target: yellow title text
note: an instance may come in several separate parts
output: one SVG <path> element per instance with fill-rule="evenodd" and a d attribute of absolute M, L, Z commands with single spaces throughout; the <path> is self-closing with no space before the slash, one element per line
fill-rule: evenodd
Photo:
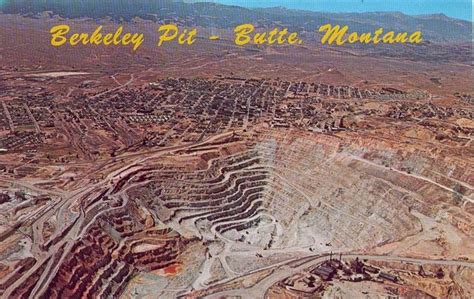
<path fill-rule="evenodd" d="M 350 27 L 346 26 L 341 27 L 340 25 L 334 26 L 330 24 L 326 24 L 319 27 L 319 32 L 325 32 L 325 33 L 321 40 L 321 44 L 333 44 L 341 46 L 347 43 L 353 44 L 354 43 L 373 44 L 386 43 L 384 44 L 405 43 L 418 44 L 422 42 L 422 35 L 421 31 L 414 31 L 413 33 L 409 34 L 405 32 L 396 33 L 393 31 L 384 32 L 384 28 L 379 28 L 373 32 L 366 32 L 362 33 L 354 32 L 348 33 Z"/>
<path fill-rule="evenodd" d="M 103 26 L 99 26 L 93 31 L 88 33 L 82 32 L 72 33 L 69 25 L 63 24 L 54 26 L 50 29 L 51 39 L 51 46 L 58 47 L 65 45 L 75 46 L 80 45 L 129 46 L 135 51 L 144 43 L 145 37 L 143 33 L 139 33 L 125 32 L 123 26 L 120 26 L 111 32 L 104 32 Z M 325 44 L 341 46 L 347 43 L 377 44 L 382 43 L 388 44 L 401 43 L 419 44 L 423 40 L 421 31 L 414 31 L 413 33 L 403 32 L 396 33 L 393 31 L 384 32 L 384 28 L 379 28 L 373 32 L 349 32 L 349 27 L 329 24 L 326 24 L 319 27 L 319 32 L 322 33 L 321 44 Z M 250 24 L 242 24 L 235 27 L 233 31 L 234 36 L 233 40 L 236 45 L 243 46 L 250 44 L 259 45 L 301 45 L 303 41 L 297 32 L 291 32 L 286 28 L 275 28 L 268 30 L 256 29 L 254 25 Z M 198 36 L 198 28 L 180 28 L 174 24 L 166 24 L 158 27 L 157 34 L 156 46 L 161 47 L 168 43 L 174 42 L 180 45 L 185 45 L 189 46 L 194 44 Z M 220 40 L 219 36 L 213 36 L 207 38 L 211 41 L 216 41 Z"/>

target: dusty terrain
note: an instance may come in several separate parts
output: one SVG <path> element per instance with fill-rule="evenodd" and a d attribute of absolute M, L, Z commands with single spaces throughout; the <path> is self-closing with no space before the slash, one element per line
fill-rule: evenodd
<path fill-rule="evenodd" d="M 471 298 L 473 294 L 474 240 L 473 235 L 474 179 L 472 66 L 465 63 L 469 47 L 463 44 L 443 44 L 392 51 L 327 47 L 311 43 L 296 47 L 238 48 L 225 39 L 217 44 L 203 41 L 199 47 L 190 48 L 173 46 L 157 50 L 152 45 L 133 55 L 126 49 L 51 49 L 43 37 L 53 19 L 34 19 L 2 14 L 0 23 L 6 34 L 0 35 L 0 297 L 5 298 L 78 298 L 99 297 L 148 298 L 203 297 L 216 298 L 239 296 L 246 298 L 381 298 L 388 296 L 427 298 Z M 131 25 L 144 30 L 153 30 L 148 20 Z M 78 26 L 93 28 L 95 22 L 78 20 Z M 17 38 L 13 44 L 10 37 L 17 28 Z M 424 58 L 412 59 L 415 52 Z"/>

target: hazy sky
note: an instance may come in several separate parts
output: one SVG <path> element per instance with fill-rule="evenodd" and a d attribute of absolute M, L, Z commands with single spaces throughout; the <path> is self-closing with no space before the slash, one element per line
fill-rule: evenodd
<path fill-rule="evenodd" d="M 468 20 L 472 20 L 472 0 L 215 0 L 210 2 L 216 2 L 226 4 L 230 4 L 247 7 L 270 7 L 281 6 L 289 8 L 318 11 L 337 12 L 360 12 L 383 11 L 399 11 L 411 15 L 441 13 L 453 17 Z"/>

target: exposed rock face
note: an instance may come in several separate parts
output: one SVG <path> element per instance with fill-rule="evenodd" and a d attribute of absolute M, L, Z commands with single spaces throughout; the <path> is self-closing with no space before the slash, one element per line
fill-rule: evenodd
<path fill-rule="evenodd" d="M 10 196 L 8 194 L 4 193 L 0 193 L 0 204 L 2 204 L 6 203 L 10 201 Z"/>
<path fill-rule="evenodd" d="M 440 246 L 443 255 L 455 256 L 464 250 L 451 246 L 449 238 L 458 238 L 457 245 L 469 244 L 465 234 L 469 232 L 468 211 L 454 208 L 444 210 L 444 206 L 459 201 L 470 207 L 466 197 L 470 191 L 462 182 L 471 179 L 463 161 L 447 157 L 436 164 L 429 151 L 422 148 L 416 152 L 380 139 L 367 139 L 352 133 L 336 136 L 293 131 L 289 136 L 276 129 L 262 130 L 257 138 L 244 140 L 235 139 L 229 143 L 215 142 L 218 146 L 202 145 L 178 152 L 172 157 L 165 157 L 128 168 L 119 174 L 112 187 L 89 193 L 78 202 L 79 211 L 66 227 L 52 219 L 43 226 L 45 242 L 38 249 L 53 254 L 42 261 L 29 258 L 21 260 L 18 268 L 6 281 L 23 276 L 29 277 L 8 290 L 8 296 L 19 297 L 38 296 L 42 298 L 57 298 L 96 295 L 117 297 L 125 291 L 129 282 L 136 274 L 159 271 L 180 272 L 179 266 L 188 258 L 182 254 L 193 244 L 226 244 L 230 246 L 251 246 L 263 251 L 295 253 L 305 250 L 320 252 L 338 251 L 389 252 L 391 243 L 398 242 L 399 253 L 408 254 L 432 242 Z M 259 269 L 262 265 L 257 256 L 254 266 L 242 265 L 221 248 L 209 251 L 209 276 L 202 281 L 213 281 L 212 274 L 223 279 L 229 275 L 229 269 Z M 451 235 L 439 229 L 434 219 L 443 217 Z M 286 259 L 275 255 L 273 261 Z M 220 262 L 221 268 L 215 269 L 215 262 Z M 30 197 L 22 195 L 24 201 Z"/>
<path fill-rule="evenodd" d="M 273 134 L 264 137 L 248 150 L 209 161 L 208 168 L 197 171 L 157 171 L 146 175 L 147 184 L 131 192 L 142 194 L 140 200 L 156 211 L 163 221 L 183 232 L 213 240 L 223 238 L 241 238 L 240 234 L 225 234 L 230 231 L 242 231 L 263 222 L 274 227 L 267 238 L 263 237 L 256 243 L 263 248 L 282 248 L 310 244 L 331 243 L 334 249 L 363 249 L 398 240 L 422 229 L 416 218 L 408 212 L 413 207 L 415 194 L 403 189 L 404 174 L 399 174 L 369 160 L 364 160 L 361 154 L 350 148 L 342 149 L 344 145 L 337 138 L 329 137 L 313 138 L 297 137 L 292 140 L 286 140 Z"/>

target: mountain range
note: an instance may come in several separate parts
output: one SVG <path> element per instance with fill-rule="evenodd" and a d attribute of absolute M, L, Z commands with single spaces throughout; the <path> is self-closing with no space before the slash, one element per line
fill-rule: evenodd
<path fill-rule="evenodd" d="M 351 31 L 365 32 L 374 30 L 381 27 L 387 30 L 414 32 L 412 31 L 421 30 L 425 39 L 434 42 L 467 42 L 472 40 L 472 22 L 451 18 L 442 14 L 415 16 L 411 16 L 396 12 L 350 13 L 327 13 L 287 9 L 283 7 L 252 9 L 206 2 L 195 2 L 164 0 L 137 0 L 133 1 L 121 0 L 78 0 L 74 1 L 52 0 L 10 0 L 0 6 L 0 11 L 6 14 L 18 14 L 29 17 L 35 17 L 45 12 L 65 18 L 83 18 L 102 19 L 108 17 L 118 22 L 128 22 L 135 18 L 145 19 L 160 22 L 178 22 L 183 25 L 192 26 L 227 28 L 231 28 L 243 23 L 251 23 L 261 27 L 287 27 L 291 30 L 303 32 L 313 32 L 322 25 L 327 23 L 348 25 Z"/>

